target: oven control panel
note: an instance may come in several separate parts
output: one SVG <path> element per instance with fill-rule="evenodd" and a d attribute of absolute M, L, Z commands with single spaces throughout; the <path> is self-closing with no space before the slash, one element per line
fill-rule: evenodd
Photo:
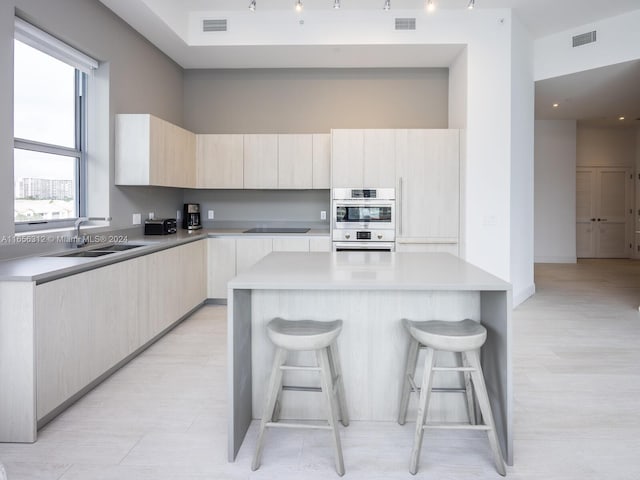
<path fill-rule="evenodd" d="M 368 242 L 395 242 L 395 232 L 392 230 L 364 230 L 360 229 L 346 230 L 340 230 L 334 229 L 333 234 L 333 241 Z"/>

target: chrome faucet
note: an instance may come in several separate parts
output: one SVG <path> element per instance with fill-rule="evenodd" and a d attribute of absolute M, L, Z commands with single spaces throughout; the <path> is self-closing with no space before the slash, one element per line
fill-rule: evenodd
<path fill-rule="evenodd" d="M 75 236 L 71 241 L 79 248 L 84 246 L 88 243 L 85 238 L 80 236 L 80 228 L 83 223 L 89 221 L 109 221 L 113 218 L 109 216 L 110 217 L 80 217 L 76 220 L 74 224 Z"/>

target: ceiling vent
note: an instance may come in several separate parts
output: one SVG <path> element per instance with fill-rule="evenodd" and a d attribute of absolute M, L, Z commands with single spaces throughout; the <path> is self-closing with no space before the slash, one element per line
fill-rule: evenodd
<path fill-rule="evenodd" d="M 595 42 L 596 40 L 596 31 L 592 31 L 583 34 L 577 35 L 572 37 L 573 43 L 573 48 L 580 46 Z"/>
<path fill-rule="evenodd" d="M 204 19 L 203 21 L 202 28 L 203 32 L 223 32 L 227 31 L 227 19 Z"/>
<path fill-rule="evenodd" d="M 395 30 L 416 30 L 416 18 L 395 18 Z"/>

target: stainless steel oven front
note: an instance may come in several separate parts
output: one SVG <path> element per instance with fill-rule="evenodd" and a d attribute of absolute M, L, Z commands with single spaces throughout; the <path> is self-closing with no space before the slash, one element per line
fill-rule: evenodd
<path fill-rule="evenodd" d="M 395 251 L 395 190 L 391 188 L 371 188 L 367 189 L 359 188 L 337 188 L 332 190 L 332 236 L 334 251 L 345 250 L 372 250 Z"/>

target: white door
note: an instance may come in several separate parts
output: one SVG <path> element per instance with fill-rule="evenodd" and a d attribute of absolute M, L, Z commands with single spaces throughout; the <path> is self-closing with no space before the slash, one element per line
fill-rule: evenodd
<path fill-rule="evenodd" d="M 578 169 L 576 177 L 576 202 L 577 206 L 576 215 L 576 253 L 578 258 L 629 258 L 632 253 L 630 232 L 629 228 L 632 216 L 631 203 L 631 187 L 632 177 L 629 169 L 614 167 L 608 168 L 600 167 Z"/>

